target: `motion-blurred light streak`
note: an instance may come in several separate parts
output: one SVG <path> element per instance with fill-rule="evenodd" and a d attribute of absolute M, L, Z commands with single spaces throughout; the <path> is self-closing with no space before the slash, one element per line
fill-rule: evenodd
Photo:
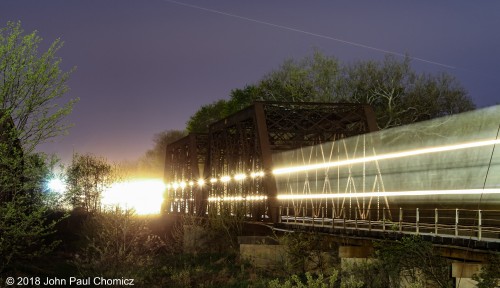
<path fill-rule="evenodd" d="M 276 197 L 280 200 L 287 200 L 310 199 L 321 199 L 344 198 L 351 198 L 374 197 L 385 197 L 408 196 L 424 196 L 447 195 L 470 195 L 493 194 L 500 194 L 500 189 L 466 189 L 462 190 L 437 190 L 415 191 L 398 191 L 372 192 L 349 193 L 325 194 L 281 194 Z"/>
<path fill-rule="evenodd" d="M 419 155 L 433 153 L 451 151 L 472 148 L 494 145 L 500 143 L 500 139 L 495 139 L 493 140 L 486 140 L 459 144 L 425 148 L 406 151 L 385 154 L 373 156 L 340 161 L 322 163 L 298 166 L 278 168 L 271 171 L 275 175 L 279 175 L 289 173 L 293 173 L 312 170 L 322 169 L 347 165 L 364 163 L 382 160 L 406 157 Z"/>

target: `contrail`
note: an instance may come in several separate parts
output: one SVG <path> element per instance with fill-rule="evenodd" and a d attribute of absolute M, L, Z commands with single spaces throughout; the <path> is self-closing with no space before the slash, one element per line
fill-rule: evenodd
<path fill-rule="evenodd" d="M 281 25 L 242 16 L 199 6 L 176 1 L 172 0 L 163 0 L 163 1 L 187 7 L 201 10 L 216 14 L 222 15 L 239 19 L 256 23 L 290 31 L 304 34 L 316 37 L 334 41 L 349 45 L 384 53 L 391 54 L 403 57 L 407 56 L 405 54 L 362 44 L 333 37 L 303 30 Z M 438 62 L 428 60 L 421 58 L 408 56 L 410 59 L 435 65 L 451 69 L 456 69 L 456 67 Z"/>

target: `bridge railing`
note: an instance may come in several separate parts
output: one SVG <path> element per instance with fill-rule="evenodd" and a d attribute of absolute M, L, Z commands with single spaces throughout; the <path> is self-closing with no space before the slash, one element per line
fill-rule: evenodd
<path fill-rule="evenodd" d="M 495 241 L 500 242 L 500 210 L 441 209 L 400 208 L 396 209 L 364 209 L 352 208 L 336 209 L 332 207 L 319 207 L 321 208 L 280 206 L 279 211 L 280 215 L 279 222 L 291 225 L 298 225 L 330 227 L 336 229 L 342 229 L 391 232 L 409 234 L 423 234 L 448 237 L 467 238 L 482 241 Z"/>

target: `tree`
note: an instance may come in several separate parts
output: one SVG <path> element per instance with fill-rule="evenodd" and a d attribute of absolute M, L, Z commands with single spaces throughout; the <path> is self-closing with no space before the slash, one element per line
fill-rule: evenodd
<path fill-rule="evenodd" d="M 400 287 L 401 279 L 405 279 L 407 283 L 414 284 L 420 283 L 424 286 L 437 287 L 451 287 L 452 285 L 449 275 L 450 271 L 450 260 L 440 256 L 435 252 L 431 243 L 424 240 L 418 235 L 404 237 L 397 241 L 385 241 L 377 243 L 376 247 L 376 259 L 380 261 L 377 266 L 381 267 L 389 279 L 389 283 L 385 283 L 383 287 Z"/>
<path fill-rule="evenodd" d="M 210 104 L 202 106 L 192 117 L 188 120 L 186 130 L 192 133 L 204 133 L 208 132 L 208 126 L 213 123 L 227 116 L 228 116 L 227 109 L 227 102 L 224 100 L 219 100 Z"/>
<path fill-rule="evenodd" d="M 48 208 L 43 205 L 33 205 L 33 198 L 21 195 L 8 202 L 0 203 L 0 281 L 4 271 L 7 271 L 26 267 L 26 263 L 34 258 L 39 257 L 51 252 L 59 243 L 59 241 L 48 241 L 47 236 L 56 232 L 55 227 L 58 221 L 47 221 Z M 42 197 L 42 195 L 37 195 L 37 197 Z"/>
<path fill-rule="evenodd" d="M 383 129 L 417 122 L 468 111 L 472 110 L 476 107 L 465 90 L 454 77 L 445 73 L 436 75 L 424 74 L 418 74 L 411 69 L 409 57 L 399 61 L 390 55 L 382 62 L 368 61 L 355 63 L 344 68 L 346 78 L 343 82 L 343 98 L 350 102 L 371 104 L 375 111 L 379 128 Z"/>
<path fill-rule="evenodd" d="M 484 265 L 480 271 L 472 276 L 472 279 L 478 282 L 477 287 L 479 288 L 498 287 L 500 284 L 500 254 L 492 253 L 488 256 L 488 262 Z"/>
<path fill-rule="evenodd" d="M 64 72 L 60 69 L 61 59 L 56 56 L 57 51 L 62 47 L 62 43 L 59 39 L 53 42 L 45 52 L 39 55 L 38 46 L 42 40 L 36 31 L 25 35 L 20 23 L 9 22 L 5 28 L 0 29 L 0 109 L 4 112 L 6 117 L 11 117 L 15 127 L 14 131 L 22 146 L 25 153 L 31 153 L 37 145 L 49 139 L 65 133 L 70 126 L 63 123 L 64 118 L 70 113 L 77 99 L 71 100 L 63 104 L 62 97 L 68 90 L 66 83 L 72 71 Z"/>
<path fill-rule="evenodd" d="M 299 60 L 287 59 L 279 68 L 266 75 L 261 81 L 257 83 L 257 88 L 262 96 L 263 100 L 281 101 L 290 102 L 306 102 L 310 101 L 323 102 L 338 102 L 343 100 L 341 93 L 340 86 L 343 81 L 342 76 L 341 65 L 337 59 L 333 57 L 327 57 L 316 50 L 313 55 Z"/>
<path fill-rule="evenodd" d="M 299 60 L 288 59 L 277 69 L 266 75 L 258 82 L 241 89 L 231 91 L 230 100 L 221 100 L 212 104 L 201 107 L 189 120 L 187 129 L 191 132 L 206 132 L 206 126 L 249 105 L 256 100 L 295 102 L 337 102 L 360 103 L 372 105 L 375 111 L 379 128 L 383 129 L 430 119 L 471 110 L 476 107 L 465 90 L 453 76 L 443 73 L 438 75 L 420 74 L 411 69 L 410 57 L 400 60 L 392 56 L 387 56 L 384 61 L 360 61 L 349 64 L 342 64 L 335 58 L 324 55 L 316 50 L 313 55 Z"/>
<path fill-rule="evenodd" d="M 91 155 L 84 155 L 74 154 L 71 165 L 67 168 L 66 175 L 67 190 L 66 197 L 70 204 L 75 208 L 81 208 L 88 212 L 97 212 L 101 210 L 101 201 L 103 192 L 110 187 L 112 183 L 116 180 L 112 166 L 105 159 Z"/>
<path fill-rule="evenodd" d="M 0 28 L 0 264 L 0 279 L 5 271 L 22 269 L 29 260 L 52 251 L 57 242 L 45 237 L 55 232 L 55 222 L 47 220 L 48 210 L 45 197 L 45 186 L 52 162 L 50 157 L 42 153 L 36 153 L 35 149 L 37 145 L 51 138 L 64 133 L 70 125 L 63 124 L 64 117 L 70 113 L 76 100 L 70 100 L 64 104 L 61 98 L 68 89 L 66 85 L 70 72 L 62 72 L 59 67 L 61 60 L 54 55 L 63 45 L 58 39 L 49 46 L 48 50 L 40 54 L 38 46 L 42 39 L 38 36 L 36 31 L 25 35 L 20 24 L 9 22 L 5 28 Z"/>

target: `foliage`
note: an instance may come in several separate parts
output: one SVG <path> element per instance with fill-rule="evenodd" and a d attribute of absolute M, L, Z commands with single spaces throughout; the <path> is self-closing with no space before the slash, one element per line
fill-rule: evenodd
<path fill-rule="evenodd" d="M 331 288 L 335 287 L 335 283 L 338 278 L 338 274 L 339 274 L 337 270 L 333 270 L 330 276 L 325 279 L 323 274 L 319 274 L 315 280 L 314 276 L 308 272 L 305 273 L 305 284 L 300 277 L 294 274 L 287 279 L 282 283 L 277 279 L 270 281 L 268 285 L 269 288 Z"/>
<path fill-rule="evenodd" d="M 352 287 L 356 287 L 357 283 L 364 283 L 361 287 L 372 288 L 385 288 L 390 287 L 391 280 L 389 279 L 387 271 L 384 270 L 382 265 L 375 259 L 360 259 L 360 261 L 354 261 L 351 263 L 347 262 L 342 264 L 342 282 L 346 285 Z"/>
<path fill-rule="evenodd" d="M 206 132 L 208 125 L 248 106 L 254 101 L 258 100 L 292 102 L 343 102 L 371 104 L 375 111 L 379 128 L 383 129 L 430 119 L 443 116 L 473 110 L 475 106 L 464 89 L 455 78 L 445 73 L 434 75 L 414 72 L 411 67 L 410 58 L 407 57 L 401 61 L 392 56 L 387 56 L 384 61 L 361 61 L 353 63 L 343 64 L 334 57 L 326 56 L 316 50 L 313 55 L 299 60 L 288 59 L 277 69 L 266 75 L 258 82 L 241 89 L 232 90 L 229 100 L 221 100 L 201 107 L 189 120 L 187 130 L 191 132 Z"/>
<path fill-rule="evenodd" d="M 344 99 L 350 102 L 371 104 L 375 111 L 379 128 L 383 129 L 435 118 L 472 110 L 476 107 L 455 78 L 445 73 L 436 75 L 418 74 L 411 69 L 409 57 L 399 62 L 393 57 L 387 57 L 383 62 L 368 61 L 364 62 L 358 62 L 345 68 L 346 78 L 344 90 Z"/>
<path fill-rule="evenodd" d="M 137 281 L 143 283 L 149 279 L 155 264 L 155 257 L 163 248 L 165 244 L 160 238 L 152 233 L 147 226 L 147 222 L 134 216 L 133 211 L 129 210 L 124 211 L 116 208 L 116 210 L 97 213 L 90 215 L 84 224 L 81 232 L 86 241 L 86 245 L 78 253 L 73 260 L 73 264 L 77 267 L 79 272 L 83 277 L 99 275 L 106 278 L 120 278 L 122 277 L 133 278 Z"/>
<path fill-rule="evenodd" d="M 222 204 L 218 215 L 214 213 L 211 216 L 209 213 L 208 230 L 211 232 L 209 236 L 213 243 L 217 243 L 222 252 L 227 249 L 234 251 L 239 251 L 239 245 L 237 237 L 242 235 L 243 227 L 246 216 L 244 205 L 233 204 Z"/>
<path fill-rule="evenodd" d="M 29 197 L 25 195 L 16 195 L 11 201 L 0 203 L 0 276 L 4 270 L 18 268 L 28 261 L 46 254 L 50 252 L 58 245 L 59 241 L 46 241 L 46 237 L 54 233 L 57 221 L 47 222 L 46 218 L 48 211 L 45 205 L 33 204 L 33 197 Z"/>
<path fill-rule="evenodd" d="M 438 255 L 434 251 L 431 243 L 423 240 L 419 235 L 403 237 L 400 241 L 387 241 L 381 242 L 376 245 L 376 257 L 380 262 L 381 268 L 385 271 L 390 282 L 390 287 L 399 287 L 403 278 L 407 283 L 414 284 L 426 281 L 434 287 L 451 287 L 452 283 L 449 279 L 450 267 L 449 260 Z"/>
<path fill-rule="evenodd" d="M 479 273 L 473 275 L 472 279 L 478 282 L 477 287 L 480 288 L 498 287 L 500 284 L 500 254 L 490 254 L 487 265 L 484 265 Z"/>
<path fill-rule="evenodd" d="M 45 185 L 55 160 L 33 150 L 37 145 L 65 132 L 69 126 L 62 123 L 64 119 L 70 112 L 76 100 L 71 100 L 63 104 L 62 97 L 68 89 L 66 85 L 70 72 L 62 72 L 59 67 L 61 60 L 54 55 L 63 46 L 58 39 L 44 53 L 39 54 L 38 47 L 42 39 L 38 36 L 36 31 L 25 35 L 20 24 L 9 22 L 5 28 L 0 28 L 0 271 L 24 269 L 27 263 L 52 251 L 59 241 L 47 237 L 55 232 L 55 227 L 61 217 L 49 220 L 49 211 L 45 194 Z"/>
<path fill-rule="evenodd" d="M 303 273 L 307 271 L 318 271 L 321 273 L 325 273 L 330 269 L 339 263 L 338 255 L 334 254 L 338 250 L 337 245 L 322 235 L 315 233 L 302 233 L 297 232 L 285 234 L 280 240 L 280 244 L 284 245 L 288 260 L 287 267 L 290 271 L 297 271 Z"/>
<path fill-rule="evenodd" d="M 338 60 L 332 57 L 326 57 L 318 51 L 315 51 L 312 56 L 306 57 L 297 61 L 292 59 L 287 59 L 279 68 L 266 75 L 257 85 L 260 95 L 266 100 L 292 102 L 305 102 L 309 101 L 324 102 L 336 102 L 343 100 L 340 87 L 343 81 L 341 71 L 342 67 Z"/>
<path fill-rule="evenodd" d="M 238 236 L 242 235 L 243 228 L 246 217 L 243 207 L 233 207 L 232 211 L 230 205 L 221 205 L 220 214 L 209 214 L 208 218 L 200 218 L 188 215 L 183 215 L 182 220 L 172 230 L 172 234 L 173 242 L 170 248 L 174 252 L 178 253 L 183 249 L 187 249 L 186 253 L 205 253 L 209 252 L 214 253 L 235 253 L 239 252 Z M 190 230 L 190 236 L 196 239 L 187 239 L 185 233 L 186 229 Z"/>
<path fill-rule="evenodd" d="M 88 154 L 86 155 L 74 154 L 72 161 L 66 172 L 66 178 L 67 188 L 66 197 L 70 204 L 75 208 L 81 208 L 88 212 L 100 211 L 102 194 L 116 179 L 113 168 L 105 159 Z"/>
<path fill-rule="evenodd" d="M 219 100 L 217 101 L 203 106 L 188 120 L 186 130 L 192 133 L 204 133 L 208 132 L 208 126 L 213 123 L 229 115 L 226 106 L 227 102 L 224 100 Z"/>
<path fill-rule="evenodd" d="M 65 133 L 70 126 L 63 123 L 64 117 L 70 113 L 76 100 L 71 100 L 62 105 L 61 97 L 69 90 L 66 84 L 71 72 L 64 72 L 60 69 L 61 59 L 55 55 L 62 46 L 62 42 L 58 40 L 54 41 L 44 53 L 38 54 L 38 47 L 42 40 L 36 31 L 25 35 L 20 23 L 9 22 L 5 28 L 0 29 L 0 109 L 12 119 L 15 127 L 13 136 L 19 140 L 25 153 L 31 153 L 37 145 L 51 138 Z"/>
<path fill-rule="evenodd" d="M 155 273 L 154 278 L 156 279 L 157 287 L 211 287 L 217 288 L 224 287 L 230 288 L 239 287 L 266 287 L 272 276 L 265 271 L 256 269 L 247 263 L 238 258 L 237 254 L 231 253 L 199 253 L 197 254 L 167 254 L 160 262 L 164 264 Z"/>

